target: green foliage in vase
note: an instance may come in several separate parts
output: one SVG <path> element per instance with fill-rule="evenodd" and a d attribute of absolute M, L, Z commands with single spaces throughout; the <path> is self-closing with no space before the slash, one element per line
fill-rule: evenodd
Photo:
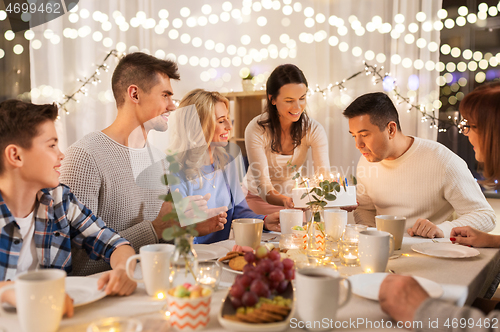
<path fill-rule="evenodd" d="M 190 207 L 192 210 L 194 218 L 203 219 L 207 217 L 206 213 L 200 209 L 196 204 L 192 203 L 188 197 L 183 197 L 178 191 L 169 191 L 168 195 L 161 195 L 159 198 L 163 201 L 172 203 L 172 211 L 165 215 L 162 220 L 166 222 L 172 220 L 177 221 L 172 226 L 164 230 L 162 237 L 167 241 L 171 241 L 177 238 L 182 238 L 185 243 L 181 240 L 180 246 L 182 252 L 188 252 L 190 248 L 189 241 L 183 236 L 188 234 L 196 238 L 198 234 L 194 224 L 184 227 L 179 226 L 180 213 L 184 216 L 185 211 Z M 175 174 L 179 172 L 181 168 L 178 162 L 173 154 L 169 154 L 166 158 L 169 165 L 169 174 Z M 165 185 L 175 185 L 179 183 L 179 179 L 175 176 L 170 177 L 170 182 L 166 174 L 162 175 L 162 183 Z"/>
<path fill-rule="evenodd" d="M 317 187 L 312 188 L 301 196 L 301 199 L 303 199 L 307 196 L 309 198 L 309 202 L 305 203 L 309 206 L 318 206 L 324 208 L 328 203 L 328 201 L 333 201 L 336 199 L 336 195 L 340 190 L 340 184 L 335 181 L 324 180 L 319 183 Z M 297 165 L 291 165 L 290 161 L 288 161 L 287 165 L 292 168 L 292 172 L 296 172 L 292 178 L 294 180 L 300 178 L 301 182 L 298 183 L 301 185 L 307 184 L 301 176 L 299 172 L 297 172 Z"/>

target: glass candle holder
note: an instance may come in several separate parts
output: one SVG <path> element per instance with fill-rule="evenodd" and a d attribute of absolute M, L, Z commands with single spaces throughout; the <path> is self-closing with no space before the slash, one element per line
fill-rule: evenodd
<path fill-rule="evenodd" d="M 296 235 L 294 234 L 282 234 L 279 241 L 279 248 L 282 249 L 298 249 L 302 247 L 303 240 Z"/>
<path fill-rule="evenodd" d="M 354 224 L 349 224 L 345 226 L 344 232 L 342 236 L 342 240 L 344 241 L 351 242 L 356 242 L 356 244 L 359 240 L 359 232 L 367 230 L 367 226 L 366 225 Z"/>
<path fill-rule="evenodd" d="M 359 266 L 358 246 L 358 242 L 343 241 L 339 241 L 339 256 L 341 264 L 345 266 Z"/>
<path fill-rule="evenodd" d="M 358 248 L 359 238 L 359 232 L 362 231 L 367 230 L 367 225 L 351 224 L 347 224 L 345 228 L 339 248 L 339 254 L 340 262 L 345 266 L 359 266 Z"/>
<path fill-rule="evenodd" d="M 111 317 L 109 318 L 105 318 L 91 323 L 87 328 L 87 332 L 138 332 L 142 331 L 143 326 L 141 322 L 137 319 L 121 317 Z"/>
<path fill-rule="evenodd" d="M 215 290 L 218 286 L 220 280 L 221 272 L 221 265 L 217 262 L 198 262 L 197 282 L 203 286 L 205 286 Z"/>

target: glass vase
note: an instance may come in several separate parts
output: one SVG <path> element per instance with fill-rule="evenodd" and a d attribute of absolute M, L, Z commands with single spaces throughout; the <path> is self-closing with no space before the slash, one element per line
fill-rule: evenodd
<path fill-rule="evenodd" d="M 185 235 L 175 238 L 175 249 L 173 254 L 171 257 L 171 268 L 172 270 L 170 280 L 170 287 L 175 287 L 188 282 L 195 285 L 198 274 L 198 260 L 197 255 L 193 247 L 193 236 L 186 234 Z"/>
<path fill-rule="evenodd" d="M 324 227 L 323 212 L 324 208 L 319 205 L 311 205 L 311 215 L 310 220 L 307 221 L 307 234 L 306 253 L 310 263 L 319 263 L 324 259 L 325 255 L 325 236 Z"/>

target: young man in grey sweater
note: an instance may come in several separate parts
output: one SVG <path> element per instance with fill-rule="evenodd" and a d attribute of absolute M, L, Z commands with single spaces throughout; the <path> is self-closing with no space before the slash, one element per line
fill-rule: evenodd
<path fill-rule="evenodd" d="M 112 228 L 129 241 L 136 251 L 142 246 L 159 242 L 165 229 L 172 225 L 173 221 L 163 221 L 163 216 L 170 212 L 172 208 L 171 204 L 160 200 L 158 196 L 167 194 L 169 189 L 165 186 L 161 186 L 161 176 L 169 168 L 160 153 L 149 146 L 146 140 L 149 130 L 166 131 L 168 127 L 168 115 L 176 109 L 172 99 L 173 93 L 170 79 L 179 80 L 177 64 L 169 60 L 160 60 L 153 56 L 138 52 L 129 54 L 122 58 L 114 71 L 112 79 L 112 87 L 118 111 L 115 121 L 108 127 L 101 131 L 90 133 L 69 147 L 61 168 L 61 182 L 69 186 L 79 199 L 106 222 L 107 226 Z M 83 250 L 73 250 L 73 275 L 87 275 L 110 269 L 106 265 L 98 262 L 90 261 Z M 197 230 L 201 236 L 223 229 L 226 222 L 226 213 L 221 209 L 216 215 L 197 225 Z M 191 197 L 199 207 L 206 207 L 207 197 Z"/>

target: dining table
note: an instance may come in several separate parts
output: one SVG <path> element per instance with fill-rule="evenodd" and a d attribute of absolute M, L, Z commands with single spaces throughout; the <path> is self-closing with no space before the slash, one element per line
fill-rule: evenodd
<path fill-rule="evenodd" d="M 426 278 L 439 284 L 443 290 L 442 300 L 447 301 L 459 306 L 470 305 L 476 297 L 485 296 L 500 271 L 500 249 L 477 248 L 479 255 L 468 258 L 445 258 L 433 257 L 413 251 L 412 246 L 421 243 L 432 242 L 431 238 L 411 237 L 405 235 L 401 249 L 396 251 L 389 261 L 387 269 L 399 274 Z M 154 298 L 147 295 L 144 284 L 140 283 L 132 295 L 124 297 L 109 296 L 88 304 L 75 308 L 74 317 L 62 319 L 58 332 L 85 332 L 91 322 L 108 317 L 123 317 L 134 318 L 143 322 L 143 332 L 150 331 L 160 332 L 173 330 L 169 323 L 169 313 L 165 299 Z M 337 311 L 336 320 L 338 324 L 336 330 L 376 331 L 393 330 L 396 325 L 387 314 L 382 311 L 378 301 L 352 294 L 348 303 Z M 225 269 L 221 273 L 219 286 L 212 294 L 210 309 L 210 321 L 204 331 L 226 331 L 220 324 L 217 317 L 227 293 L 237 274 Z M 17 332 L 21 331 L 14 308 L 11 315 L 0 317 L 0 332 Z M 343 278 L 363 273 L 360 267 L 346 267 L 337 262 L 335 267 Z M 299 331 L 300 314 L 296 310 L 294 316 L 285 331 Z M 233 238 L 210 245 L 226 248 L 229 252 L 235 243 Z M 279 241 L 280 233 L 263 233 L 262 240 Z M 379 324 L 392 322 L 392 329 Z M 343 287 L 340 297 L 345 296 L 347 288 Z M 86 277 L 87 278 L 99 278 L 99 274 Z M 450 242 L 446 239 L 439 239 L 440 242 Z"/>

